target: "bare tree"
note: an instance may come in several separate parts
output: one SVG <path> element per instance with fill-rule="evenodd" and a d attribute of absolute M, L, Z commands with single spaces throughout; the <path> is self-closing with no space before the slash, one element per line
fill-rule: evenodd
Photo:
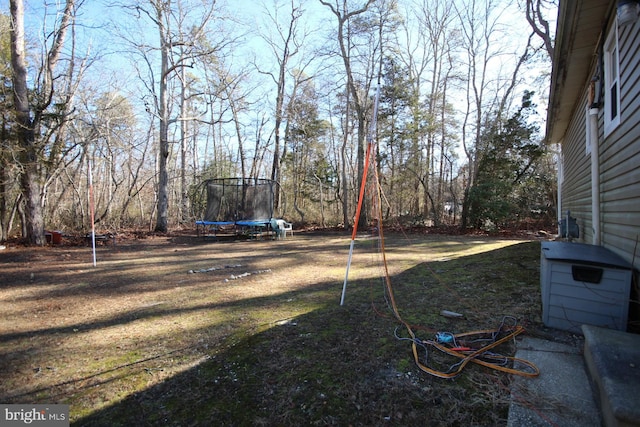
<path fill-rule="evenodd" d="M 329 8 L 335 16 L 337 20 L 337 40 L 347 80 L 347 89 L 357 117 L 357 144 L 358 180 L 358 187 L 360 187 L 364 168 L 364 162 L 367 112 L 369 108 L 368 97 L 368 85 L 363 88 L 359 85 L 366 82 L 358 82 L 354 75 L 355 73 L 352 63 L 351 45 L 349 41 L 350 34 L 348 26 L 349 22 L 359 15 L 365 13 L 375 0 L 367 0 L 365 4 L 352 10 L 349 10 L 346 0 L 340 4 L 340 0 L 335 0 L 334 4 L 324 0 L 318 0 L 321 4 Z M 345 227 L 350 226 L 345 217 Z M 346 200 L 347 191 L 343 191 Z M 363 208 L 362 213 L 367 219 Z M 347 185 L 346 181 L 342 185 Z"/>
<path fill-rule="evenodd" d="M 451 81 L 460 79 L 455 70 L 459 64 L 457 57 L 460 45 L 459 31 L 455 22 L 455 10 L 451 2 L 440 0 L 417 0 L 407 5 L 406 16 L 403 26 L 405 43 L 401 44 L 399 57 L 409 74 L 408 82 L 411 92 L 411 101 L 408 106 L 411 112 L 411 122 L 407 124 L 407 131 L 410 141 L 412 157 L 405 168 L 413 175 L 400 178 L 403 184 L 411 184 L 415 202 L 411 204 L 412 212 L 426 218 L 432 217 L 436 225 L 439 223 L 442 204 L 445 159 L 452 147 L 450 127 L 454 117 L 448 90 L 452 86 Z"/>
<path fill-rule="evenodd" d="M 0 142 L 1 146 L 0 153 L 0 241 L 5 241 L 8 237 L 16 211 L 15 207 L 21 199 L 21 194 L 18 187 L 15 183 L 17 172 L 13 159 L 16 154 L 16 140 L 14 132 L 16 126 L 12 126 L 13 118 L 12 112 L 13 108 L 12 100 L 13 96 L 11 84 L 12 75 L 11 68 L 11 52 L 10 45 L 3 43 L 0 47 L 0 106 L 1 112 Z M 0 13 L 0 37 L 4 40 L 9 40 L 11 31 L 11 22 L 8 16 Z"/>
<path fill-rule="evenodd" d="M 52 136 L 52 132 L 42 133 L 43 120 L 55 99 L 55 85 L 57 78 L 55 73 L 68 32 L 74 23 L 76 8 L 76 0 L 66 0 L 58 25 L 52 34 L 51 44 L 46 51 L 41 70 L 38 74 L 34 97 L 29 95 L 27 64 L 25 45 L 24 8 L 23 0 L 10 0 L 10 11 L 12 23 L 11 40 L 11 50 L 13 77 L 14 105 L 18 130 L 18 139 L 21 149 L 20 163 L 22 168 L 21 177 L 21 186 L 26 205 L 25 216 L 26 239 L 32 244 L 41 245 L 45 243 L 42 201 L 44 183 L 40 161 L 44 148 Z M 60 127 L 66 120 L 65 114 L 59 114 L 56 127 Z"/>
<path fill-rule="evenodd" d="M 136 47 L 150 68 L 156 66 L 149 56 L 149 52 L 159 52 L 160 58 L 157 89 L 153 81 L 145 83 L 152 92 L 154 113 L 159 121 L 158 146 L 158 183 L 155 231 L 164 232 L 168 231 L 169 209 L 169 177 L 168 162 L 171 151 L 169 136 L 169 128 L 173 124 L 183 120 L 182 116 L 171 118 L 171 111 L 173 100 L 169 92 L 172 79 L 179 78 L 184 67 L 192 67 L 197 60 L 216 51 L 217 46 L 203 45 L 209 24 L 212 20 L 217 1 L 208 2 L 205 10 L 196 8 L 185 0 L 145 0 L 139 0 L 133 5 L 123 2 L 122 7 L 138 18 L 143 17 L 154 26 L 157 31 L 159 43 L 154 47 L 147 46 L 131 37 L 129 42 Z M 199 11 L 196 23 L 186 18 L 188 14 L 194 15 Z M 149 75 L 156 75 L 151 69 Z"/>
<path fill-rule="evenodd" d="M 542 41 L 544 47 L 550 59 L 552 59 L 554 50 L 551 30 L 547 14 L 549 10 L 554 10 L 558 7 L 557 0 L 525 0 L 526 14 L 526 18 L 534 32 Z"/>
<path fill-rule="evenodd" d="M 469 210 L 469 190 L 474 186 L 478 171 L 478 165 L 486 148 L 482 132 L 496 121 L 502 120 L 513 98 L 514 90 L 521 79 L 520 70 L 530 56 L 531 35 L 521 55 L 511 54 L 516 57 L 513 68 L 506 70 L 496 66 L 497 59 L 501 56 L 509 54 L 507 45 L 496 42 L 505 32 L 500 19 L 504 5 L 500 1 L 488 0 L 484 2 L 477 0 L 468 0 L 456 10 L 461 26 L 464 51 L 467 69 L 466 86 L 465 90 L 467 101 L 463 119 L 462 144 L 468 160 L 468 174 L 465 182 L 461 227 L 466 229 Z"/>
<path fill-rule="evenodd" d="M 240 114 L 248 108 L 247 95 L 243 90 L 241 84 L 244 76 L 237 76 L 232 79 L 224 83 L 226 99 L 231 113 L 234 126 L 238 152 L 238 156 L 240 160 L 240 170 L 242 179 L 247 177 L 247 155 L 244 144 L 246 135 L 243 128 L 244 128 Z"/>
<path fill-rule="evenodd" d="M 311 54 L 302 56 L 307 38 L 311 32 L 301 27 L 300 21 L 304 13 L 303 5 L 297 0 L 288 0 L 289 5 L 282 18 L 279 11 L 285 8 L 278 2 L 273 2 L 274 10 L 266 12 L 267 20 L 269 29 L 262 29 L 261 37 L 268 45 L 277 66 L 275 71 L 270 71 L 261 66 L 257 66 L 259 72 L 268 75 L 276 86 L 275 98 L 274 131 L 274 142 L 271 172 L 271 179 L 280 183 L 282 159 L 287 146 L 282 143 L 282 124 L 288 120 L 287 113 L 287 85 L 290 80 L 294 80 L 294 87 L 302 83 L 295 78 L 304 75 L 308 79 L 313 78 L 304 74 L 305 69 L 315 60 L 315 55 Z M 280 202 L 280 196 L 281 185 L 278 188 L 273 207 L 277 210 Z M 292 66 L 291 62 L 301 56 L 303 57 Z"/>
<path fill-rule="evenodd" d="M 273 161 L 271 169 L 271 180 L 280 182 L 280 173 L 281 157 L 280 153 L 282 136 L 281 132 L 282 124 L 286 119 L 286 108 L 285 103 L 287 78 L 290 71 L 289 64 L 300 51 L 302 40 L 298 40 L 299 34 L 299 22 L 304 10 L 295 0 L 290 0 L 290 11 L 286 14 L 286 18 L 281 19 L 279 14 L 280 5 L 274 1 L 274 11 L 265 10 L 270 29 L 276 29 L 274 34 L 265 33 L 262 36 L 272 52 L 276 62 L 277 68 L 276 73 L 267 71 L 258 66 L 259 71 L 270 76 L 276 86 L 275 120 L 274 129 Z M 274 206 L 277 210 L 280 199 L 280 191 L 276 195 Z"/>

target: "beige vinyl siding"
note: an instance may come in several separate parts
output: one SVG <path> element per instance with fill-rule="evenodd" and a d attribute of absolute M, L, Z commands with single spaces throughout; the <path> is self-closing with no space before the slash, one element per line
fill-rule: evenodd
<path fill-rule="evenodd" d="M 640 25 L 636 23 L 619 29 L 621 104 L 621 124 L 601 145 L 601 201 L 603 220 L 603 245 L 620 254 L 635 265 L 640 266 L 640 209 L 640 54 Z"/>
<path fill-rule="evenodd" d="M 621 122 L 605 139 L 603 135 L 604 120 L 602 107 L 598 116 L 600 168 L 600 193 L 602 245 L 618 253 L 635 265 L 640 267 L 640 54 L 640 24 L 620 29 L 619 51 L 620 55 L 620 84 L 621 91 L 620 108 Z M 588 243 L 593 242 L 591 210 L 591 186 L 590 155 L 586 155 L 584 148 L 586 127 L 584 109 L 586 105 L 587 83 L 585 83 L 583 94 L 576 105 L 562 145 L 564 160 L 564 181 L 562 185 L 562 216 L 570 209 L 572 217 L 577 218 L 580 229 L 580 241 Z"/>
<path fill-rule="evenodd" d="M 617 70 L 617 86 L 620 90 L 618 115 L 604 137 L 606 105 L 600 104 L 598 119 L 598 141 L 601 244 L 619 254 L 640 269 L 640 21 L 618 28 L 617 55 L 606 43 L 612 26 L 616 24 L 616 1 L 574 0 L 562 0 L 560 4 L 549 109 L 547 117 L 547 139 L 550 144 L 561 143 L 563 154 L 561 192 L 562 205 L 558 214 L 561 218 L 569 209 L 580 225 L 580 242 L 593 243 L 591 204 L 591 156 L 585 152 L 587 115 L 585 111 L 590 80 L 600 65 L 605 65 L 606 51 L 619 59 L 609 70 Z M 598 89 L 607 91 L 605 79 L 611 81 L 610 76 L 601 76 Z M 601 34 L 603 23 L 609 30 Z M 600 101 L 608 93 L 603 91 Z"/>
<path fill-rule="evenodd" d="M 575 109 L 562 145 L 563 157 L 564 179 L 562 186 L 562 210 L 559 214 L 563 218 L 566 214 L 567 210 L 571 210 L 571 216 L 577 219 L 580 231 L 580 236 L 579 240 L 589 242 L 592 234 L 591 211 L 591 190 L 590 167 L 590 156 L 585 154 L 586 125 L 584 109 L 587 103 L 585 87 L 583 95 Z"/>

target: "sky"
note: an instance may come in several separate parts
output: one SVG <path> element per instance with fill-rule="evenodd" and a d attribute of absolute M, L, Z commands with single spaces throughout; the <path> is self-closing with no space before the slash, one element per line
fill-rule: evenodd
<path fill-rule="evenodd" d="M 78 29 L 79 50 L 101 57 L 90 70 L 90 78 L 103 84 L 105 89 L 116 88 L 128 94 L 133 102 L 142 101 L 141 93 L 145 90 L 135 72 L 131 57 L 127 53 L 121 38 L 115 37 L 114 22 L 124 28 L 136 28 L 135 20 L 118 8 L 107 6 L 112 0 L 84 0 L 81 8 L 80 25 Z M 274 26 L 265 16 L 264 4 L 271 5 L 273 1 L 251 0 L 217 0 L 225 6 L 227 19 L 223 23 L 229 31 L 240 34 L 243 41 L 240 47 L 230 51 L 232 57 L 230 61 L 238 70 L 250 66 L 254 59 L 262 71 L 275 69 L 272 54 L 259 34 L 274 30 Z M 335 24 L 335 18 L 326 7 L 321 5 L 317 0 L 306 0 L 302 3 L 308 12 L 305 16 L 307 28 L 316 32 L 316 43 L 327 43 L 326 36 Z M 49 11 L 54 11 L 56 4 L 62 4 L 64 0 L 25 0 L 26 20 L 27 33 L 41 41 L 46 37 L 47 32 L 42 30 L 43 26 L 55 22 L 52 18 L 44 19 L 45 4 L 50 4 Z M 251 76 L 254 85 L 259 87 L 258 96 L 268 99 L 276 98 L 270 92 L 274 86 L 265 75 L 254 71 Z M 147 39 L 150 44 L 157 43 L 156 29 L 149 27 L 148 30 L 130 33 Z M 517 36 L 524 37 L 529 32 L 519 31 L 513 32 L 503 42 L 517 40 Z M 503 14 L 504 25 L 515 25 L 513 15 L 507 12 Z M 0 0 L 0 5 L 8 12 L 8 0 Z M 546 102 L 544 98 L 539 98 L 538 103 L 544 110 Z M 527 23 L 522 16 L 520 28 Z M 540 69 L 530 73 L 541 73 Z M 509 3 L 514 7 L 514 2 Z"/>
<path fill-rule="evenodd" d="M 118 52 L 120 41 L 114 37 L 115 32 L 112 27 L 114 22 L 126 28 L 123 24 L 131 20 L 134 27 L 133 19 L 117 7 L 108 7 L 114 0 L 83 0 L 80 12 L 78 33 L 81 46 L 86 51 L 106 53 L 108 60 L 100 66 L 115 69 L 118 74 L 122 74 L 123 66 L 119 58 L 122 53 Z M 217 0 L 218 4 L 224 5 L 229 21 L 236 20 L 231 26 L 232 31 L 245 33 L 242 37 L 244 44 L 234 53 L 240 57 L 257 56 L 259 63 L 268 63 L 271 54 L 258 33 L 264 33 L 275 29 L 265 16 L 265 5 L 270 6 L 273 2 L 269 0 Z M 47 21 L 43 18 L 45 9 L 54 12 L 56 4 L 61 5 L 65 0 L 25 0 L 27 32 L 41 40 L 45 37 L 42 28 L 45 22 L 49 24 L 54 22 L 50 16 Z M 305 24 L 308 29 L 326 35 L 328 25 L 335 25 L 335 18 L 328 9 L 316 0 L 307 0 L 302 2 L 306 11 Z M 150 37 L 148 41 L 158 43 L 154 28 L 149 28 L 146 35 Z M 513 25 L 513 18 L 508 11 L 503 15 L 504 25 Z M 515 31 L 508 38 L 513 39 L 526 34 L 521 31 Z M 0 0 L 0 4 L 4 10 L 8 10 L 8 0 Z M 287 0 L 280 0 L 280 4 L 287 5 Z M 45 4 L 53 5 L 46 8 Z M 286 10 L 283 14 L 286 19 Z"/>

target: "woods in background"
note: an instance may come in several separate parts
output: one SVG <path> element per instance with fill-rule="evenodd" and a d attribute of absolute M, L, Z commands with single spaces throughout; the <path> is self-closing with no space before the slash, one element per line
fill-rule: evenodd
<path fill-rule="evenodd" d="M 277 181 L 276 214 L 298 223 L 350 227 L 362 177 L 367 130 L 372 119 L 373 93 L 380 84 L 380 104 L 375 137 L 377 170 L 384 199 L 383 219 L 421 225 L 497 228 L 542 215 L 554 218 L 555 176 L 554 160 L 539 131 L 543 126 L 552 41 L 548 16 L 555 16 L 555 2 L 546 0 L 514 2 L 498 0 L 266 0 L 262 1 L 138 0 L 134 2 L 69 0 L 25 9 L 22 0 L 10 0 L 9 15 L 0 15 L 0 65 L 2 117 L 0 165 L 0 241 L 19 234 L 32 244 L 44 244 L 44 228 L 82 233 L 90 229 L 88 210 L 88 163 L 92 163 L 97 228 L 112 231 L 130 227 L 164 232 L 183 223 L 190 225 L 202 216 L 198 184 L 209 178 L 267 178 Z"/>

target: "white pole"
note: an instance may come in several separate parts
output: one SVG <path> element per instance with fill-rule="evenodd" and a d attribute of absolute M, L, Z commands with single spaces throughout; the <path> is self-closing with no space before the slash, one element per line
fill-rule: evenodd
<path fill-rule="evenodd" d="M 348 277 L 351 263 L 354 245 L 354 240 L 352 239 L 351 241 L 349 253 L 347 266 L 345 276 L 342 293 L 340 304 L 342 306 L 344 303 L 345 296 L 346 292 Z"/>
<path fill-rule="evenodd" d="M 562 201 L 563 169 L 564 168 L 563 161 L 563 155 L 561 147 L 557 151 L 558 155 L 557 160 L 557 208 L 556 208 L 558 223 L 558 234 L 562 239 L 562 232 L 560 222 L 562 219 Z"/>
<path fill-rule="evenodd" d="M 592 207 L 592 239 L 593 245 L 600 245 L 600 236 L 601 232 L 600 221 L 600 181 L 599 158 L 598 129 L 598 112 L 600 111 L 596 108 L 591 108 L 589 112 L 591 124 L 590 126 L 591 136 L 591 185 Z"/>
<path fill-rule="evenodd" d="M 96 260 L 96 255 L 95 232 L 95 210 L 93 193 L 92 172 L 92 165 L 90 160 L 89 162 L 89 201 L 91 224 L 92 251 L 93 253 L 93 264 L 94 268 L 97 265 Z"/>

